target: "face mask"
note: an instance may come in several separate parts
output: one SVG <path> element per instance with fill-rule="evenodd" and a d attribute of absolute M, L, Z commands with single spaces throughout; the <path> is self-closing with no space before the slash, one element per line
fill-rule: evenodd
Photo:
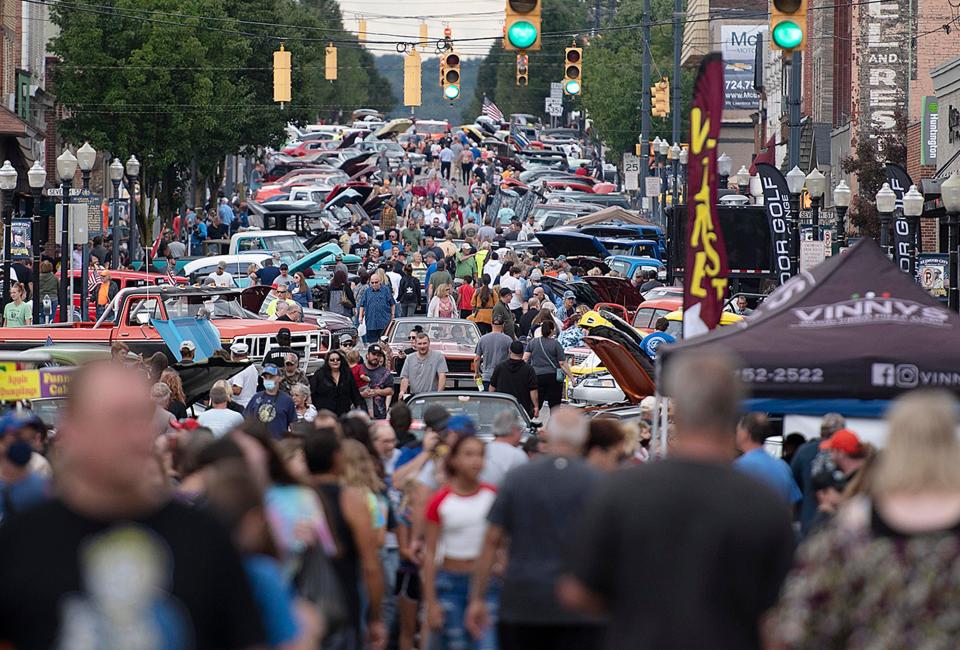
<path fill-rule="evenodd" d="M 277 382 L 274 380 L 265 380 L 263 382 L 265 390 L 270 391 L 274 390 L 277 386 Z"/>

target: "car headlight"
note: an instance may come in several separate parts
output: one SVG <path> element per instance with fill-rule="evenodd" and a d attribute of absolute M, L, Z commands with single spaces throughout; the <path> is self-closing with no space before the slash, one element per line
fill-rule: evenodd
<path fill-rule="evenodd" d="M 587 388 L 597 388 L 612 389 L 617 387 L 616 383 L 612 378 L 606 377 L 602 378 L 598 377 L 589 377 L 583 381 L 583 386 Z"/>

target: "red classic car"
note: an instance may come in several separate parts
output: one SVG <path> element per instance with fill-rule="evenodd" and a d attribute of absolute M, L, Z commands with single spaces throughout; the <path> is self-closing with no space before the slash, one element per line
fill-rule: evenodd
<path fill-rule="evenodd" d="M 480 336 L 477 326 L 471 321 L 463 319 L 412 317 L 395 319 L 383 334 L 391 351 L 391 364 L 394 371 L 399 376 L 405 357 L 413 352 L 413 338 L 417 332 L 418 327 L 430 336 L 432 349 L 443 353 L 448 365 L 447 381 L 455 387 L 462 385 L 475 386 L 473 368 L 476 346 Z"/>

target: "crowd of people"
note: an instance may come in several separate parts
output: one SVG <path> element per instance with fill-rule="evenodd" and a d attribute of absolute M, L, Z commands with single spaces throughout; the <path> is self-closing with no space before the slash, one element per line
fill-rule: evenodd
<path fill-rule="evenodd" d="M 512 412 L 490 414 L 495 437 L 484 441 L 470 417 L 433 404 L 424 412 L 421 432 L 402 401 L 374 419 L 361 401 L 342 414 L 324 407 L 278 433 L 255 414 L 270 407 L 292 420 L 304 409 L 303 393 L 269 403 L 285 371 L 272 366 L 244 409 L 232 403 L 237 385 L 218 384 L 210 391 L 210 407 L 197 422 L 176 417 L 184 410 L 183 386 L 174 372 L 152 358 L 139 368 L 124 356 L 79 367 L 55 436 L 35 415 L 12 412 L 0 419 L 0 639 L 13 647 L 540 648 L 674 648 L 951 647 L 960 634 L 954 572 L 960 558 L 957 405 L 946 393 L 910 393 L 895 403 L 888 417 L 889 436 L 882 451 L 863 441 L 838 414 L 825 415 L 819 439 L 784 438 L 782 459 L 763 449 L 772 428 L 765 414 L 738 412 L 743 395 L 727 357 L 678 355 L 665 370 L 664 391 L 671 396 L 666 449 L 650 446 L 654 409 L 645 403 L 640 422 L 593 417 L 571 407 L 556 407 L 541 430 L 530 432 Z"/>

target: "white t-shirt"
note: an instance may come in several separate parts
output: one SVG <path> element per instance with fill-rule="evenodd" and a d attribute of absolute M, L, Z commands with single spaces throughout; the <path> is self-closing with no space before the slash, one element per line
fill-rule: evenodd
<path fill-rule="evenodd" d="M 518 309 L 522 306 L 521 291 L 521 282 L 519 278 L 514 277 L 509 274 L 507 274 L 501 277 L 500 284 L 501 288 L 509 288 L 514 291 L 508 306 L 512 310 Z"/>
<path fill-rule="evenodd" d="M 209 428 L 215 437 L 219 438 L 227 434 L 236 428 L 242 425 L 244 420 L 242 415 L 228 408 L 211 408 L 201 413 L 196 422 L 202 426 Z"/>
<path fill-rule="evenodd" d="M 221 275 L 215 271 L 208 276 L 208 280 L 218 287 L 233 287 L 234 283 L 232 275 L 228 272 L 224 271 Z"/>
<path fill-rule="evenodd" d="M 231 385 L 241 387 L 241 391 L 239 395 L 233 395 L 233 401 L 245 408 L 249 400 L 253 397 L 257 390 L 258 378 L 259 376 L 256 368 L 253 363 L 232 377 L 230 381 Z"/>
<path fill-rule="evenodd" d="M 508 443 L 494 440 L 486 445 L 483 469 L 479 477 L 480 481 L 497 487 L 501 484 L 508 471 L 529 461 L 528 457 L 522 450 Z"/>

